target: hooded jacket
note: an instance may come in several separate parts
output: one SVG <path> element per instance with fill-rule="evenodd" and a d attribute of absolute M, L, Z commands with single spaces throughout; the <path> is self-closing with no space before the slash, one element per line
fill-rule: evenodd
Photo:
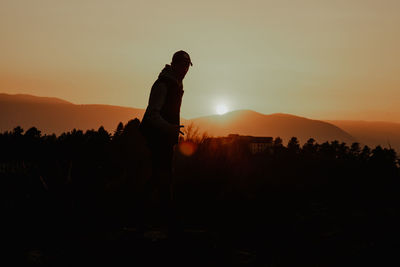
<path fill-rule="evenodd" d="M 160 143 L 172 145 L 178 142 L 179 131 L 176 130 L 176 125 L 180 125 L 180 112 L 182 97 L 184 92 L 183 87 L 182 80 L 177 79 L 170 65 L 166 65 L 159 75 L 158 78 L 152 86 L 148 105 L 140 126 L 141 131 L 149 143 Z"/>

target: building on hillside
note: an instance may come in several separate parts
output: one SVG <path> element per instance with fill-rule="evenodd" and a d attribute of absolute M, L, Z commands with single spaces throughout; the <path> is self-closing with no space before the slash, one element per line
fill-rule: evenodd
<path fill-rule="evenodd" d="M 216 144 L 227 145 L 231 145 L 235 143 L 237 144 L 241 144 L 245 149 L 248 149 L 251 154 L 256 154 L 265 152 L 269 150 L 272 146 L 273 142 L 273 138 L 271 137 L 264 137 L 244 136 L 236 134 L 229 134 L 228 136 L 224 137 L 209 138 L 208 142 L 209 141 L 211 145 Z"/>

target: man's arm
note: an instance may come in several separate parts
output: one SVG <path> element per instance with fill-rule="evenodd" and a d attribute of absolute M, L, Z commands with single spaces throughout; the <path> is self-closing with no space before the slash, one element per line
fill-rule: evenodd
<path fill-rule="evenodd" d="M 147 110 L 149 122 L 154 128 L 159 130 L 165 133 L 172 133 L 176 131 L 176 127 L 168 122 L 161 116 L 160 112 L 165 100 L 167 92 L 167 88 L 164 84 L 159 82 L 154 86 L 151 91 Z"/>

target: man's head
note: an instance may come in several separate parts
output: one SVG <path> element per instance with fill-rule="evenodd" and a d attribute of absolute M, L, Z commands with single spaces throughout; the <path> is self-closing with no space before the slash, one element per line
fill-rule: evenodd
<path fill-rule="evenodd" d="M 189 70 L 189 66 L 193 66 L 190 57 L 188 53 L 182 50 L 180 50 L 173 54 L 171 65 L 173 69 L 177 75 L 179 79 L 183 79 L 188 71 Z"/>

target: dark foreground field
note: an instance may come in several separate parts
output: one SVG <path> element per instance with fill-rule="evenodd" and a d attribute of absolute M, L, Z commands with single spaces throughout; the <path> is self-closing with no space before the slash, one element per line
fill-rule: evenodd
<path fill-rule="evenodd" d="M 175 168 L 174 190 L 175 232 L 167 234 L 156 193 L 144 203 L 140 201 L 144 181 L 149 178 L 149 155 L 137 130 L 138 121 L 134 120 L 124 126 L 120 124 L 113 136 L 102 129 L 87 132 L 75 131 L 58 136 L 42 136 L 36 128 L 24 132 L 18 129 L 0 135 L 1 148 L 0 163 L 2 223 L 1 238 L 3 245 L 2 266 L 20 265 L 41 266 L 68 266 L 105 264 L 111 266 L 156 266 L 169 264 L 175 266 L 358 266 L 366 265 L 399 266 L 400 226 L 399 163 L 395 152 L 390 149 L 362 147 L 358 144 L 347 145 L 336 141 L 318 144 L 311 140 L 301 146 L 294 137 L 286 146 L 282 144 L 280 138 L 275 138 L 268 149 L 261 153 L 253 154 L 248 151 L 245 143 L 237 142 L 225 143 L 188 133 L 182 143 L 188 146 L 184 149 L 177 148 L 174 164 Z M 146 229 L 139 228 L 143 216 L 142 209 L 146 210 Z"/>
<path fill-rule="evenodd" d="M 53 218 L 46 216 L 45 222 L 34 216 L 44 216 L 36 211 L 27 218 L 19 217 L 20 221 L 14 221 L 12 225 L 6 225 L 2 234 L 4 245 L 2 261 L 17 265 L 46 266 L 66 266 L 106 264 L 112 266 L 142 265 L 153 266 L 167 263 L 176 266 L 219 266 L 223 265 L 238 266 L 337 266 L 349 265 L 358 266 L 367 264 L 395 266 L 400 263 L 398 257 L 399 247 L 398 212 L 390 209 L 385 209 L 371 213 L 357 209 L 337 212 L 322 202 L 312 202 L 298 210 L 294 207 L 289 211 L 276 211 L 269 208 L 255 211 L 245 205 L 237 208 L 237 214 L 228 214 L 222 210 L 220 217 L 237 216 L 236 221 L 216 217 L 213 225 L 209 223 L 198 224 L 186 222 L 177 235 L 165 235 L 160 227 L 153 227 L 144 232 L 138 231 L 135 226 L 111 226 L 85 216 L 75 218 L 79 221 L 72 222 L 66 218 Z M 264 218 L 255 218 L 248 213 L 260 212 Z"/>

